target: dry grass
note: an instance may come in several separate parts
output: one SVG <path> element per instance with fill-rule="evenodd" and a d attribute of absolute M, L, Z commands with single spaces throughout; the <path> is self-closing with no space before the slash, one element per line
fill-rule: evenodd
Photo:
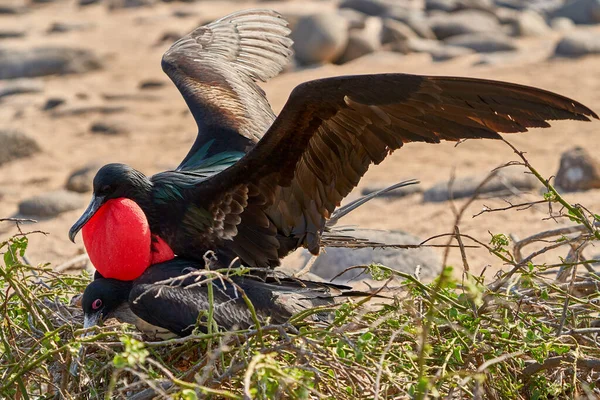
<path fill-rule="evenodd" d="M 540 199 L 549 204 L 549 218 L 571 218 L 574 228 L 545 232 L 515 243 L 501 233 L 484 240 L 461 235 L 459 227 L 463 210 L 457 210 L 457 222 L 452 235 L 463 254 L 462 278 L 457 280 L 448 266 L 433 283 L 424 284 L 415 277 L 376 265 L 366 267 L 371 276 L 387 284 L 386 294 L 395 296 L 393 300 L 379 305 L 377 299 L 371 299 L 367 308 L 360 303 L 345 303 L 335 309 L 335 321 L 324 327 L 301 322 L 305 315 L 298 315 L 285 325 L 263 325 L 259 330 L 217 331 L 161 342 L 144 341 L 130 325 L 113 325 L 81 332 L 81 311 L 69 305 L 72 295 L 80 294 L 90 277 L 59 274 L 46 266 L 33 267 L 26 262 L 27 233 L 0 242 L 5 264 L 0 267 L 3 321 L 0 326 L 0 397 L 21 399 L 54 398 L 131 398 L 137 400 L 155 398 L 330 398 L 340 399 L 428 398 L 597 398 L 600 366 L 598 287 L 600 283 L 590 260 L 583 259 L 582 249 L 600 239 L 599 216 L 578 205 L 568 204 L 515 149 L 520 162 L 544 183 L 548 192 Z M 485 246 L 508 271 L 490 283 L 469 273 L 467 245 Z M 556 249 L 564 249 L 564 256 L 551 265 L 536 262 L 541 255 Z M 77 379 L 68 372 L 82 345 L 87 351 Z M 528 255 L 523 249 L 530 243 L 543 243 Z"/>

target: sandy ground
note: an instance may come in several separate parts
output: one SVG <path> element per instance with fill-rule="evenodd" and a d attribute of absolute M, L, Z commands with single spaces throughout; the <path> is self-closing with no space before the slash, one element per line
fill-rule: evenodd
<path fill-rule="evenodd" d="M 204 21 L 221 16 L 236 9 L 253 7 L 253 3 L 202 2 L 191 5 L 164 4 L 148 9 L 124 10 L 110 13 L 100 5 L 78 10 L 70 1 L 49 5 L 23 16 L 0 16 L 0 25 L 7 27 L 26 27 L 29 33 L 27 38 L 4 40 L 2 45 L 24 47 L 45 44 L 68 45 L 95 49 L 106 61 L 106 69 L 81 75 L 41 78 L 45 87 L 44 93 L 8 97 L 0 105 L 1 127 L 22 129 L 37 139 L 44 151 L 32 158 L 16 161 L 0 167 L 0 186 L 5 194 L 0 201 L 0 216 L 13 216 L 20 201 L 34 195 L 61 188 L 72 171 L 91 161 L 127 163 L 148 174 L 176 166 L 186 153 L 195 136 L 195 124 L 176 88 L 170 84 L 149 94 L 158 97 L 157 101 L 105 101 L 101 95 L 137 93 L 140 81 L 151 79 L 169 80 L 160 69 L 160 58 L 170 43 L 156 44 L 165 31 L 185 33 Z M 496 79 L 541 87 L 573 98 L 600 112 L 600 57 L 538 61 L 535 49 L 553 44 L 556 37 L 520 42 L 531 51 L 532 59 L 502 66 L 473 66 L 472 56 L 442 63 L 431 63 L 429 56 L 388 54 L 371 55 L 342 66 L 325 66 L 282 75 L 263 85 L 274 109 L 279 112 L 291 90 L 300 82 L 319 77 L 347 74 L 393 72 L 467 76 Z M 472 140 L 455 147 L 452 142 L 438 145 L 410 144 L 394 154 L 380 166 L 372 168 L 348 199 L 356 198 L 365 185 L 417 178 L 425 188 L 449 178 L 453 170 L 457 177 L 486 173 L 495 167 L 517 158 L 502 142 Z M 348 217 L 344 222 L 368 228 L 405 230 L 423 238 L 452 231 L 454 216 L 448 203 L 423 203 L 419 194 L 396 200 L 376 200 Z M 506 137 L 522 151 L 526 151 L 531 162 L 547 178 L 557 172 L 561 152 L 578 145 L 586 147 L 597 155 L 599 150 L 600 122 L 584 123 L 568 121 L 556 123 L 549 129 L 540 129 Z M 472 216 L 485 204 L 492 207 L 505 205 L 501 198 L 475 202 L 466 212 L 461 231 L 487 241 L 490 232 L 512 234 L 520 238 L 557 226 L 557 222 L 545 220 L 547 207 Z M 83 249 L 81 238 L 75 246 L 67 238 L 68 229 L 82 212 L 82 208 L 39 223 L 32 228 L 48 232 L 48 236 L 32 235 L 29 256 L 31 261 L 58 264 L 81 253 Z M 124 105 L 128 109 L 124 113 L 107 116 L 95 114 L 65 117 L 53 117 L 40 110 L 46 100 L 54 96 L 65 97 L 70 106 L 98 104 Z M 125 121 L 132 133 L 122 136 L 93 135 L 89 131 L 90 123 L 104 119 Z M 94 23 L 94 30 L 47 36 L 45 30 L 54 21 L 77 21 Z M 600 190 L 565 195 L 569 201 L 582 203 L 592 210 L 600 211 Z M 268 2 L 269 7 L 292 13 L 329 7 L 328 3 L 286 3 Z M 478 271 L 493 262 L 490 271 L 502 267 L 483 250 L 469 250 L 471 269 Z M 196 10 L 198 15 L 182 19 L 171 16 L 174 9 Z M 2 223 L 0 233 L 4 236 L 14 232 L 14 228 Z M 458 252 L 452 250 L 450 264 L 461 264 Z M 524 195 L 523 200 L 539 199 L 539 194 Z"/>

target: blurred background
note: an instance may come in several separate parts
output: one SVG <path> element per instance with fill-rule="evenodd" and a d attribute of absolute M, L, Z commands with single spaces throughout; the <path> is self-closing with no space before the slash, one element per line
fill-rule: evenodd
<path fill-rule="evenodd" d="M 111 162 L 125 162 L 149 175 L 178 165 L 196 136 L 196 125 L 181 96 L 159 67 L 162 54 L 174 41 L 196 27 L 237 10 L 260 7 L 279 10 L 289 21 L 295 43 L 295 60 L 280 76 L 262 85 L 276 113 L 281 109 L 293 87 L 307 80 L 334 75 L 394 72 L 479 77 L 532 85 L 571 97 L 600 112 L 600 0 L 347 0 L 242 2 L 234 1 L 85 0 L 0 0 L 0 216 L 37 219 L 40 223 L 21 227 L 25 230 L 40 230 L 48 233 L 30 236 L 29 258 L 32 263 L 49 262 L 67 270 L 65 263 L 84 252 L 80 236 L 76 245 L 68 241 L 67 232 L 89 201 L 93 176 L 100 165 Z M 347 200 L 404 179 L 417 178 L 422 184 L 370 202 L 340 223 L 391 232 L 370 231 L 363 234 L 393 243 L 416 243 L 430 236 L 453 232 L 456 211 L 466 204 L 477 186 L 492 169 L 517 158 L 503 142 L 470 140 L 460 144 L 409 144 L 378 166 L 372 168 Z M 545 178 L 554 177 L 570 202 L 581 203 L 592 210 L 600 211 L 600 123 L 557 122 L 553 127 L 505 137 L 526 155 Z M 460 230 L 487 243 L 492 232 L 521 238 L 569 223 L 563 219 L 548 219 L 548 205 L 476 215 L 486 207 L 495 208 L 542 199 L 540 185 L 519 167 L 510 167 L 484 187 L 484 194 L 465 211 Z M 443 249 L 338 254 L 329 250 L 322 265 L 378 261 L 411 272 L 420 264 L 423 277 L 437 273 L 444 257 Z M 469 250 L 471 269 L 491 274 L 503 265 L 489 265 L 487 250 Z M 307 257 L 297 253 L 284 262 L 288 268 L 297 268 Z M 0 222 L 0 234 L 4 237 L 17 231 L 13 224 Z M 459 251 L 449 251 L 448 265 L 462 266 Z M 330 270 L 320 274 L 328 278 L 336 272 Z"/>

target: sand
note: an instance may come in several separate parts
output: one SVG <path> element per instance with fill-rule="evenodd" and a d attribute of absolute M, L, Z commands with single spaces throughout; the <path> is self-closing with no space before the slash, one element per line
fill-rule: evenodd
<path fill-rule="evenodd" d="M 71 1 L 59 1 L 22 16 L 0 16 L 0 25 L 8 27 L 27 27 L 27 38 L 4 40 L 2 46 L 27 47 L 44 44 L 67 45 L 93 49 L 105 59 L 106 69 L 85 74 L 39 78 L 45 87 L 43 93 L 8 97 L 0 103 L 0 120 L 3 128 L 18 128 L 36 138 L 43 151 L 32 158 L 15 161 L 0 167 L 0 186 L 4 194 L 0 201 L 0 217 L 13 216 L 17 211 L 19 202 L 31 196 L 61 188 L 72 171 L 90 162 L 124 162 L 148 174 L 175 167 L 187 152 L 195 136 L 196 126 L 180 95 L 161 70 L 160 59 L 170 42 L 156 44 L 166 31 L 187 32 L 204 21 L 221 16 L 236 9 L 253 7 L 254 3 L 201 2 L 191 5 L 162 4 L 151 8 L 109 12 L 99 5 L 79 10 Z M 571 97 L 600 112 L 600 56 L 577 59 L 540 60 L 535 50 L 555 43 L 556 36 L 540 39 L 521 41 L 520 45 L 531 50 L 531 58 L 499 66 L 474 66 L 472 56 L 434 64 L 428 55 L 374 54 L 341 66 L 329 65 L 281 75 L 263 86 L 276 113 L 282 108 L 291 90 L 302 81 L 321 77 L 347 74 L 397 72 L 489 78 L 536 86 Z M 517 159 L 509 147 L 500 141 L 470 140 L 455 147 L 455 143 L 431 144 L 409 144 L 369 171 L 358 187 L 347 199 L 354 199 L 365 185 L 384 184 L 410 178 L 418 178 L 425 189 L 440 181 L 477 174 L 484 175 L 497 166 Z M 454 216 L 449 203 L 423 203 L 419 194 L 397 200 L 378 199 L 352 214 L 343 222 L 367 228 L 403 230 L 424 238 L 453 231 Z M 599 155 L 600 122 L 587 123 L 566 121 L 554 123 L 551 129 L 536 129 L 524 134 L 504 136 L 527 155 L 530 161 L 544 176 L 549 177 L 557 172 L 561 152 L 576 146 L 584 146 L 594 154 Z M 474 202 L 466 212 L 460 230 L 487 242 L 490 232 L 510 234 L 520 238 L 568 223 L 564 221 L 547 220 L 547 206 L 541 206 L 519 211 L 486 214 L 472 218 L 483 206 L 500 207 L 506 204 L 501 198 Z M 74 245 L 67 237 L 68 229 L 83 211 L 83 207 L 24 228 L 45 231 L 47 235 L 36 234 L 30 237 L 29 259 L 35 263 L 49 262 L 57 265 L 83 252 L 81 237 Z M 125 113 L 105 116 L 93 113 L 79 116 L 55 117 L 40 109 L 49 97 L 65 97 L 69 107 L 102 104 L 127 106 Z M 102 95 L 139 94 L 138 83 L 148 79 L 159 79 L 170 84 L 147 94 L 158 97 L 154 100 L 104 100 Z M 128 135 L 107 136 L 90 134 L 90 123 L 104 119 L 122 121 L 130 131 Z M 44 32 L 55 21 L 89 22 L 95 25 L 91 30 L 50 36 Z M 468 250 L 472 271 L 480 271 L 490 263 L 489 273 L 503 267 L 484 250 Z M 269 2 L 259 4 L 292 13 L 332 6 L 328 3 Z M 600 208 L 600 189 L 586 192 L 564 195 L 568 201 L 580 203 L 597 212 Z M 182 19 L 171 16 L 174 9 L 197 10 L 197 16 Z M 3 238 L 16 231 L 9 223 L 1 223 L 0 234 Z M 458 251 L 452 250 L 449 264 L 461 265 Z M 520 201 L 541 199 L 540 193 L 524 194 Z M 457 201 L 455 206 L 460 207 L 465 201 Z"/>

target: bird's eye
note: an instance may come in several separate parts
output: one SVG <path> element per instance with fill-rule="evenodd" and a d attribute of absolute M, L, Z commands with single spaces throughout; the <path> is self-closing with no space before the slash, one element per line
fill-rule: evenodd
<path fill-rule="evenodd" d="M 96 299 L 92 304 L 92 308 L 93 310 L 97 310 L 102 307 L 102 300 L 100 299 Z"/>
<path fill-rule="evenodd" d="M 110 190 L 110 186 L 108 185 L 104 185 L 103 187 L 102 185 L 101 192 L 102 193 L 106 193 Z"/>

